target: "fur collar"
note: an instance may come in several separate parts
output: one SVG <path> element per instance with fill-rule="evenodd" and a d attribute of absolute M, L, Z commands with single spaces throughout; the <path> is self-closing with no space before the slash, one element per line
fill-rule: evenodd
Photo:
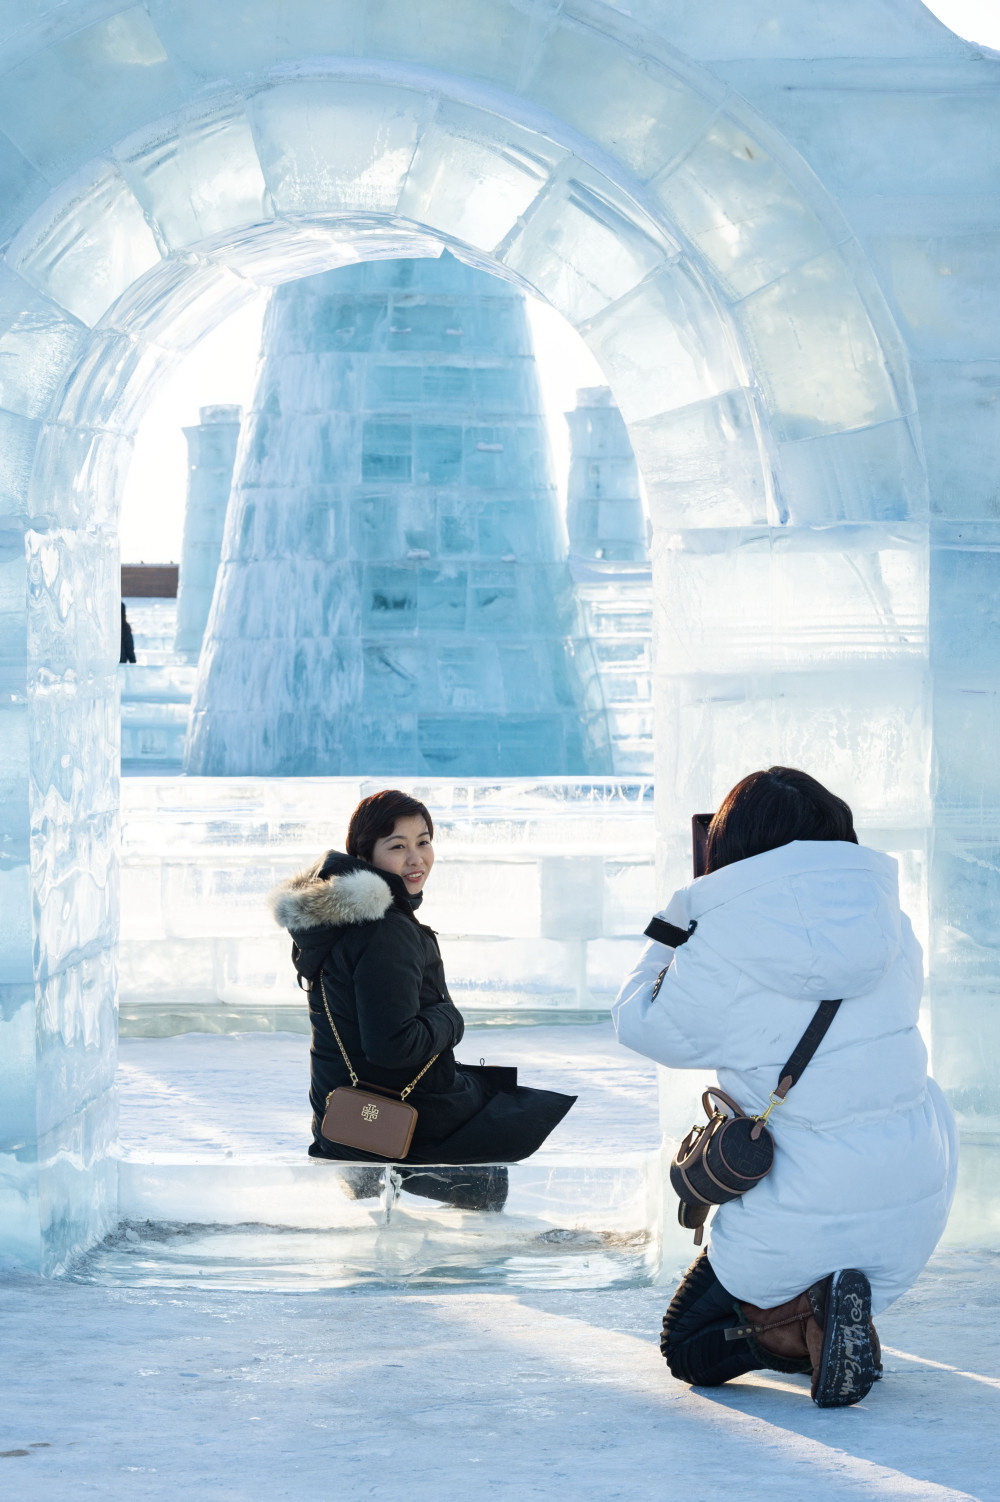
<path fill-rule="evenodd" d="M 394 893 L 389 880 L 365 862 L 334 852 L 330 852 L 310 867 L 275 887 L 267 899 L 277 924 L 291 932 L 320 927 L 335 927 L 380 920 L 394 903 Z"/>

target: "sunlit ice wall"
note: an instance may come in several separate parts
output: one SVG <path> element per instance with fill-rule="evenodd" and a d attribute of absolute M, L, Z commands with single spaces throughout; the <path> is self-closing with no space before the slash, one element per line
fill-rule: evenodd
<path fill-rule="evenodd" d="M 540 292 L 582 333 L 602 365 L 625 417 L 648 491 L 654 530 L 659 821 L 664 885 L 685 877 L 689 812 L 710 806 L 747 767 L 778 760 L 804 765 L 850 798 L 869 837 L 902 853 L 919 922 L 927 867 L 946 924 L 931 925 L 945 1006 L 935 1024 L 939 1074 L 979 1124 L 996 1108 L 985 1019 L 997 987 L 984 915 L 996 891 L 997 766 L 976 753 L 996 718 L 995 620 L 987 608 L 997 541 L 977 428 L 983 359 L 997 324 L 988 117 L 998 72 L 910 0 L 851 0 L 833 10 L 791 0 L 761 24 L 751 8 L 721 0 L 683 7 L 640 0 L 629 19 L 609 5 L 525 0 L 375 0 L 275 8 L 269 1 L 40 4 L 6 22 L 0 116 L 5 252 L 0 277 L 3 704 L 3 1201 L 4 1251 L 51 1271 L 113 1218 L 117 760 L 117 504 L 135 425 L 158 380 L 202 334 L 262 287 L 367 256 L 436 254 L 441 245 Z M 918 416 L 923 422 L 936 521 L 930 524 Z"/>

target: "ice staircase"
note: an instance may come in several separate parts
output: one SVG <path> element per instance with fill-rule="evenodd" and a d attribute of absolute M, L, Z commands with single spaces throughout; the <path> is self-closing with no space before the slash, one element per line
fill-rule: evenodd
<path fill-rule="evenodd" d="M 177 600 L 133 597 L 124 601 L 135 644 L 137 663 L 120 665 L 122 767 L 125 774 L 147 772 L 181 772 L 190 704 L 195 685 L 198 666 L 174 650 Z"/>
<path fill-rule="evenodd" d="M 592 642 L 607 715 L 612 747 L 612 764 L 616 772 L 625 776 L 651 776 L 654 758 L 654 733 L 652 703 L 652 657 L 653 601 L 650 563 L 571 558 L 571 572 L 583 611 L 588 636 Z"/>
<path fill-rule="evenodd" d="M 579 1095 L 577 1104 L 535 1157 L 509 1168 L 509 1195 L 502 1213 L 462 1211 L 408 1194 L 391 1167 L 359 1191 L 350 1169 L 308 1159 L 308 1043 L 303 1002 L 291 981 L 287 936 L 269 927 L 262 900 L 269 886 L 341 838 L 348 812 L 371 785 L 355 779 L 256 780 L 144 777 L 124 780 L 123 947 L 120 1077 L 119 1231 L 81 1263 L 74 1275 L 101 1282 L 243 1286 L 430 1284 L 481 1281 L 606 1288 L 649 1278 L 660 1261 L 661 1165 L 655 1072 L 616 1046 L 606 1011 L 653 903 L 651 798 L 648 784 L 578 779 L 407 783 L 434 810 L 438 858 L 425 915 L 439 931 L 453 989 L 470 1025 L 458 1057 L 519 1066 L 522 1081 Z"/>

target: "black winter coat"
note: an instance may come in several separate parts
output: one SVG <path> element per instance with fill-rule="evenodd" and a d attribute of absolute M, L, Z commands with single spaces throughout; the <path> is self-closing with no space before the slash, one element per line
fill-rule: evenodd
<path fill-rule="evenodd" d="M 308 986 L 312 1034 L 310 1100 L 313 1113 L 313 1156 L 359 1161 L 384 1161 L 322 1138 L 320 1128 L 327 1096 L 335 1087 L 350 1084 L 350 1076 L 327 1020 L 323 992 L 354 1071 L 366 1083 L 402 1091 L 434 1055 L 439 1056 L 407 1099 L 419 1112 L 407 1163 L 492 1163 L 517 1161 L 535 1151 L 570 1108 L 576 1097 L 518 1086 L 515 1069 L 460 1065 L 453 1054 L 464 1033 L 464 1020 L 448 994 L 440 951 L 433 931 L 417 921 L 414 910 L 421 898 L 410 897 L 401 878 L 341 853 L 329 852 L 320 862 L 275 889 L 270 902 L 277 922 L 290 931 L 299 982 Z"/>

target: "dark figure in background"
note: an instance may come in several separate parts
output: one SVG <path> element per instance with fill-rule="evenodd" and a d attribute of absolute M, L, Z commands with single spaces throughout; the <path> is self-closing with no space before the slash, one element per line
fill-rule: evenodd
<path fill-rule="evenodd" d="M 466 1209 L 502 1211 L 507 1196 L 507 1164 L 532 1155 L 571 1107 L 576 1097 L 519 1086 L 516 1069 L 456 1062 L 453 1048 L 462 1040 L 465 1022 L 449 996 L 436 935 L 415 918 L 434 859 L 432 818 L 424 805 L 400 791 L 385 790 L 361 801 L 350 820 L 346 854 L 332 852 L 273 891 L 270 900 L 275 920 L 292 934 L 294 967 L 308 991 L 312 1035 L 310 1100 L 313 1112 L 313 1158 L 385 1164 L 384 1158 L 323 1138 L 321 1126 L 328 1094 L 351 1079 L 327 1017 L 327 1005 L 356 1074 L 367 1084 L 401 1091 L 430 1060 L 434 1061 L 408 1097 L 420 1114 L 406 1163 L 397 1169 L 406 1191 Z M 367 1198 L 382 1175 L 370 1170 L 357 1173 L 354 1192 Z"/>
<path fill-rule="evenodd" d="M 136 664 L 136 659 L 134 640 L 132 630 L 126 616 L 126 608 L 124 602 L 121 602 L 121 634 L 120 663 L 127 663 Z"/>

